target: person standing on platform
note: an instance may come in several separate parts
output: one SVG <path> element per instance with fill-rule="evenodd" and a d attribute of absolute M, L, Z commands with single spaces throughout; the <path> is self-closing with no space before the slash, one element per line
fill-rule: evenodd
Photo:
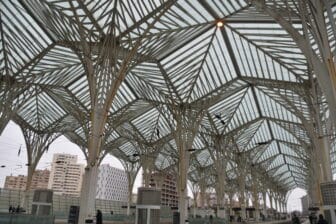
<path fill-rule="evenodd" d="M 213 224 L 213 216 L 211 214 L 209 217 L 209 224 Z"/>
<path fill-rule="evenodd" d="M 300 224 L 300 221 L 296 214 L 294 213 L 292 220 L 292 224 Z"/>
<path fill-rule="evenodd" d="M 96 219 L 96 224 L 102 224 L 103 223 L 102 220 L 102 212 L 99 210 L 97 210 Z"/>
<path fill-rule="evenodd" d="M 319 219 L 317 224 L 328 224 L 328 223 L 324 218 L 322 214 L 320 214 L 319 217 Z"/>

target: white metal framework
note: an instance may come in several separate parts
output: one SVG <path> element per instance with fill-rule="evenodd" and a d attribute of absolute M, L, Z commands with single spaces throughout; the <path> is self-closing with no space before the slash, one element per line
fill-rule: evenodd
<path fill-rule="evenodd" d="M 180 199 L 185 194 L 187 172 L 190 181 L 203 186 L 215 188 L 219 198 L 223 199 L 224 193 L 231 195 L 236 185 L 242 202 L 246 191 L 257 193 L 276 192 L 278 200 L 283 201 L 287 192 L 296 187 L 300 187 L 314 191 L 314 183 L 330 180 L 336 169 L 335 128 L 336 120 L 336 81 L 335 64 L 336 8 L 334 0 L 150 0 L 143 1 L 129 0 L 57 0 L 9 0 L 0 2 L 0 79 L 1 83 L 0 100 L 0 134 L 10 119 L 18 123 L 26 133 L 31 133 L 25 138 L 32 148 L 34 167 L 44 152 L 43 143 L 49 144 L 59 134 L 63 134 L 83 149 L 88 162 L 84 184 L 92 185 L 97 167 L 102 158 L 109 153 L 121 159 L 130 173 L 135 171 L 128 167 L 139 169 L 138 163 L 145 168 L 145 175 L 155 169 L 163 171 L 171 170 L 179 173 Z M 91 202 L 90 195 L 95 189 L 83 187 L 83 198 L 89 206 L 80 210 L 87 215 Z M 321 174 L 319 164 L 323 167 Z"/>

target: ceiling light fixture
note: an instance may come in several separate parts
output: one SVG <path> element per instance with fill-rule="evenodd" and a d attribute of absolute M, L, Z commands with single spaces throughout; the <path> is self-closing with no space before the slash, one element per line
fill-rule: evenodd
<path fill-rule="evenodd" d="M 221 28 L 222 27 L 224 26 L 224 22 L 222 21 L 217 21 L 217 24 L 216 22 L 217 27 Z"/>

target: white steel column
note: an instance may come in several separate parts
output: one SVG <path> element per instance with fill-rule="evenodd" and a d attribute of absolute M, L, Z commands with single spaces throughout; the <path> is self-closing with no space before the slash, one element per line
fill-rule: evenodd
<path fill-rule="evenodd" d="M 262 192 L 263 200 L 263 213 L 266 218 L 267 216 L 267 211 L 266 196 L 266 191 L 264 191 Z"/>
<path fill-rule="evenodd" d="M 96 215 L 95 206 L 96 190 L 98 174 L 98 165 L 92 166 L 88 165 L 85 169 L 83 179 L 81 192 L 80 197 L 80 212 L 79 223 L 85 223 L 85 219 L 87 218 L 94 219 L 95 213 Z"/>
<path fill-rule="evenodd" d="M 238 177 L 239 185 L 239 199 L 241 210 L 241 216 L 244 221 L 246 218 L 246 207 L 245 202 L 246 204 L 245 197 L 245 174 L 240 171 L 240 176 Z"/>
<path fill-rule="evenodd" d="M 269 194 L 270 207 L 272 211 L 273 213 L 273 194 L 270 189 Z"/>
<path fill-rule="evenodd" d="M 190 105 L 186 105 L 178 105 L 172 106 L 171 111 L 176 121 L 176 129 L 174 133 L 175 140 L 177 145 L 179 158 L 178 161 L 178 182 L 179 204 L 180 220 L 180 224 L 184 224 L 188 216 L 187 203 L 187 173 L 189 168 L 189 164 L 190 150 L 192 147 L 193 142 L 200 123 L 203 117 L 206 108 L 204 108 L 197 110 L 192 109 Z"/>

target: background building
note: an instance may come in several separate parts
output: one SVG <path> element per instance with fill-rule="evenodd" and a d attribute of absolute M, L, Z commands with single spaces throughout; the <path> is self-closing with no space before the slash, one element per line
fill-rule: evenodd
<path fill-rule="evenodd" d="M 26 185 L 27 177 L 23 175 L 19 175 L 17 176 L 6 176 L 4 188 L 6 189 L 10 189 L 25 190 Z"/>
<path fill-rule="evenodd" d="M 128 194 L 128 182 L 127 177 L 125 171 L 118 169 L 107 164 L 104 164 L 99 167 L 99 171 L 97 185 L 97 191 L 96 198 L 99 199 L 118 201 L 127 202 Z"/>
<path fill-rule="evenodd" d="M 77 155 L 63 154 L 54 154 L 52 164 L 48 188 L 53 190 L 55 194 L 67 195 L 72 196 L 79 196 L 81 188 L 82 181 L 84 170 L 84 164 L 77 164 Z"/>
<path fill-rule="evenodd" d="M 48 187 L 48 183 L 50 174 L 50 170 L 44 169 L 46 170 L 36 170 L 33 175 L 32 181 L 30 189 L 32 190 L 37 189 L 47 189 Z M 27 178 L 28 177 L 23 175 L 20 175 L 16 176 L 6 176 L 5 184 L 4 188 L 9 189 L 25 190 L 26 186 Z"/>
<path fill-rule="evenodd" d="M 161 188 L 161 205 L 165 205 L 173 207 L 177 207 L 178 206 L 178 202 L 177 185 L 176 178 L 175 176 L 171 174 L 166 174 L 154 173 L 152 174 L 151 175 L 150 184 L 152 187 L 156 187 Z"/>
<path fill-rule="evenodd" d="M 50 175 L 50 170 L 44 169 L 46 170 L 36 170 L 33 175 L 32 183 L 31 184 L 31 189 L 46 189 L 48 188 L 48 184 Z"/>

